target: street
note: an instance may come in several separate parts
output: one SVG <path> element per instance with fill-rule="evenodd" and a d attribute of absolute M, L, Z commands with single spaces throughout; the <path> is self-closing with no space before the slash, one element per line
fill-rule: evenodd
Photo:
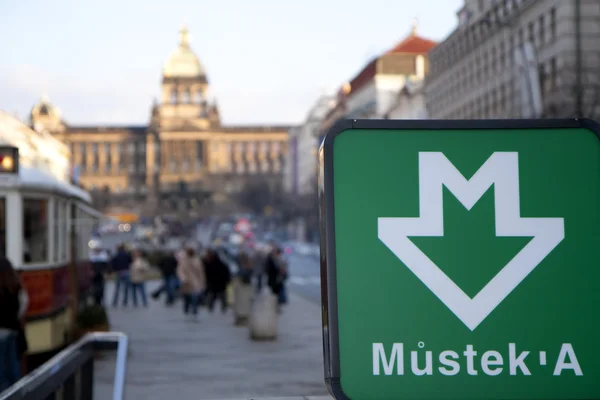
<path fill-rule="evenodd" d="M 290 301 L 279 318 L 279 332 L 276 341 L 250 341 L 248 327 L 234 327 L 231 310 L 225 315 L 219 311 L 211 315 L 202 307 L 197 323 L 183 315 L 180 302 L 173 307 L 166 307 L 162 301 L 150 300 L 149 308 L 107 307 L 112 331 L 121 331 L 129 335 L 130 345 L 126 378 L 126 397 L 132 399 L 165 399 L 175 395 L 181 399 L 218 399 L 297 396 L 324 399 L 328 398 L 324 382 L 320 306 L 290 292 Z M 95 367 L 95 399 L 110 399 L 115 365 L 114 354 L 106 353 L 101 356 Z M 114 286 L 109 282 L 105 299 L 111 300 Z M 149 291 L 155 289 L 158 282 L 153 281 L 146 283 Z"/>
<path fill-rule="evenodd" d="M 296 293 L 300 296 L 316 304 L 320 304 L 321 300 L 320 277 L 320 270 L 319 259 L 314 256 L 307 256 L 292 253 L 288 258 L 290 275 L 287 283 L 290 291 Z"/>

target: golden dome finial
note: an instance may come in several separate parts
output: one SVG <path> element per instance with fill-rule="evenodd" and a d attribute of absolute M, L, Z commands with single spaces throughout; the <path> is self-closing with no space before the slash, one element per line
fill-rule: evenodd
<path fill-rule="evenodd" d="M 180 29 L 180 46 L 185 47 L 189 47 L 190 41 L 189 35 L 189 31 L 184 21 Z"/>
<path fill-rule="evenodd" d="M 418 35 L 417 34 L 418 23 L 418 19 L 417 18 L 413 18 L 413 20 L 411 24 L 411 34 L 414 36 Z"/>

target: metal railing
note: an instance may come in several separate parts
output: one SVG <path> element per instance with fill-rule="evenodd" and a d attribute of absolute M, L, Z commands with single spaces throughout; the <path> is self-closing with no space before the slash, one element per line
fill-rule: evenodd
<path fill-rule="evenodd" d="M 113 400 L 120 400 L 124 399 L 125 377 L 128 343 L 128 339 L 125 334 L 117 332 L 99 333 L 87 334 L 77 342 L 62 351 L 31 373 L 24 377 L 0 394 L 0 400 L 33 399 L 92 400 L 94 393 L 94 352 L 98 350 L 117 350 L 116 365 L 113 392 Z"/>

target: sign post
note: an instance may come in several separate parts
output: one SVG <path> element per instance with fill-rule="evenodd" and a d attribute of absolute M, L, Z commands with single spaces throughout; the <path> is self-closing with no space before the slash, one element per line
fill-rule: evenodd
<path fill-rule="evenodd" d="M 320 148 L 319 188 L 321 223 L 323 327 L 325 378 L 330 391 L 336 399 L 600 399 L 600 181 L 600 125 L 587 119 L 569 120 L 396 121 L 390 120 L 346 120 L 332 127 Z"/>

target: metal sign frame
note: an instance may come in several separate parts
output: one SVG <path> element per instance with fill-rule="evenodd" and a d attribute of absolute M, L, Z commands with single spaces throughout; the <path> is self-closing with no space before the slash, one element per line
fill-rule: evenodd
<path fill-rule="evenodd" d="M 318 189 L 321 239 L 320 246 L 320 262 L 322 309 L 322 324 L 325 383 L 331 395 L 336 399 L 351 399 L 343 391 L 341 383 L 338 313 L 336 261 L 335 242 L 336 242 L 334 188 L 334 140 L 346 130 L 442 130 L 446 131 L 459 130 L 566 129 L 582 128 L 593 131 L 600 140 L 600 124 L 590 119 L 578 118 L 576 119 L 548 119 L 530 120 L 526 119 L 504 120 L 372 120 L 350 119 L 340 120 L 329 129 L 319 149 L 319 176 Z"/>

